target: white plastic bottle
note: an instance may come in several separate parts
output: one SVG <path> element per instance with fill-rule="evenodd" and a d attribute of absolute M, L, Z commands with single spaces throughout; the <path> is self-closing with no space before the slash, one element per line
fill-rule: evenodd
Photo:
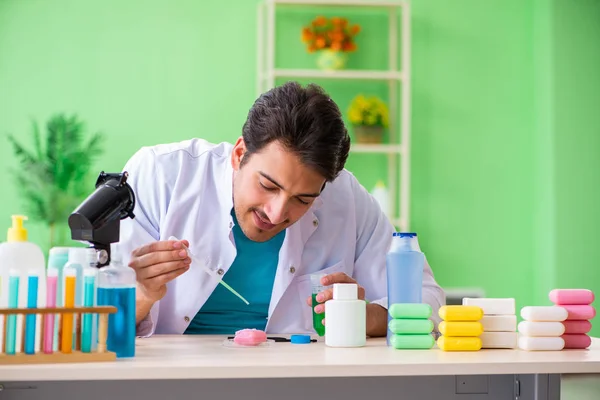
<path fill-rule="evenodd" d="M 379 205 L 383 213 L 389 218 L 390 218 L 389 192 L 385 185 L 383 181 L 379 180 L 371 191 L 371 195 L 375 198 Z"/>
<path fill-rule="evenodd" d="M 23 226 L 23 221 L 28 219 L 26 216 L 16 215 L 12 215 L 12 227 L 8 229 L 7 242 L 0 244 L 0 274 L 2 281 L 2 287 L 0 293 L 0 307 L 4 308 L 8 306 L 8 288 L 9 274 L 11 270 L 19 271 L 19 298 L 18 302 L 19 308 L 27 308 L 28 292 L 28 276 L 33 271 L 38 277 L 38 284 L 37 307 L 40 308 L 45 307 L 46 301 L 46 280 L 45 257 L 40 247 L 34 243 L 28 241 L 28 232 Z M 18 353 L 22 347 L 23 328 L 24 320 L 23 315 L 19 315 L 17 320 L 16 348 Z M 37 332 L 35 349 L 39 352 L 41 344 L 40 332 Z M 37 327 L 41 326 L 41 315 L 38 315 L 36 322 Z"/>
<path fill-rule="evenodd" d="M 333 284 L 333 299 L 325 302 L 325 345 L 332 347 L 363 347 L 366 343 L 366 301 L 358 299 L 358 286 L 355 284 Z"/>

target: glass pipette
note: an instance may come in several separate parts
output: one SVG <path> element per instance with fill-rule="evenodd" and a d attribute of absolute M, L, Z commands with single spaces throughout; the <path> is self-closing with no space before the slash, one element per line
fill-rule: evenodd
<path fill-rule="evenodd" d="M 199 261 L 197 257 L 182 243 L 181 243 L 183 247 L 187 252 L 192 261 L 199 265 L 202 269 L 210 275 L 218 279 L 218 283 L 219 283 L 240 299 L 247 305 L 249 305 L 249 302 L 229 285 L 217 276 L 216 271 L 211 270 L 205 263 Z M 180 240 L 173 236 L 169 236 L 169 240 L 180 241 Z"/>

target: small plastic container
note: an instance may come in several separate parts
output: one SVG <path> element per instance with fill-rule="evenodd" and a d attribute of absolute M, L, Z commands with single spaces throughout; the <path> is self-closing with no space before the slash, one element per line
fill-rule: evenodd
<path fill-rule="evenodd" d="M 135 325 L 136 301 L 136 277 L 135 272 L 132 268 L 123 265 L 116 251 L 111 251 L 112 259 L 109 265 L 103 267 L 98 271 L 97 282 L 97 300 L 98 306 L 106 306 L 108 305 L 117 307 L 117 313 L 109 314 L 108 323 L 107 350 L 114 352 L 118 358 L 131 357 L 135 357 L 135 345 L 136 329 Z"/>
<path fill-rule="evenodd" d="M 325 334 L 325 344 L 330 347 L 363 347 L 366 343 L 366 301 L 358 299 L 358 286 L 355 284 L 333 284 L 333 299 L 326 302 L 325 307 L 327 328 Z"/>

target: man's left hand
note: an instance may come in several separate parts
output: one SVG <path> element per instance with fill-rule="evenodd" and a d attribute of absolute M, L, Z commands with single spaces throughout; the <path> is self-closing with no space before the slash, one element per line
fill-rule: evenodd
<path fill-rule="evenodd" d="M 321 278 L 321 284 L 324 286 L 329 286 L 338 283 L 346 283 L 357 284 L 358 288 L 358 298 L 364 301 L 365 297 L 365 289 L 357 283 L 358 282 L 346 274 L 342 272 L 337 272 L 332 274 L 327 275 Z M 316 299 L 319 303 L 323 303 L 329 300 L 333 299 L 333 288 L 329 288 L 321 292 L 317 295 Z M 319 314 L 323 313 L 325 311 L 324 304 L 318 304 L 315 308 L 315 312 Z M 307 304 L 312 307 L 312 297 L 307 297 Z"/>
<path fill-rule="evenodd" d="M 387 310 L 383 307 L 377 304 L 367 304 L 366 311 L 366 331 L 367 335 L 372 337 L 381 336 L 385 336 L 387 329 Z M 358 299 L 365 300 L 365 289 L 352 278 L 343 272 L 332 273 L 321 278 L 321 285 L 328 286 L 338 283 L 353 283 L 358 285 Z M 333 288 L 329 288 L 317 294 L 317 300 L 320 304 L 316 305 L 314 309 L 317 314 L 321 314 L 325 312 L 325 306 L 323 303 L 333 298 Z M 312 296 L 307 299 L 307 304 L 312 308 Z M 323 318 L 323 325 L 327 322 Z"/>

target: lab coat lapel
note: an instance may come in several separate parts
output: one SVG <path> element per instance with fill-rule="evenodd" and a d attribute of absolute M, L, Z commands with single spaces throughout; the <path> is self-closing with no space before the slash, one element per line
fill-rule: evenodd
<path fill-rule="evenodd" d="M 228 159 L 221 167 L 221 174 L 215 174 L 215 181 L 211 184 L 218 188 L 219 201 L 211 207 L 202 211 L 210 214 L 218 222 L 207 229 L 203 227 L 197 231 L 200 235 L 196 237 L 190 249 L 196 257 L 196 262 L 192 263 L 188 274 L 182 275 L 178 282 L 178 290 L 182 295 L 181 310 L 190 320 L 198 312 L 210 296 L 233 262 L 236 256 L 236 250 L 232 240 L 232 231 L 233 221 L 230 213 L 233 206 L 232 190 L 233 176 L 233 170 Z M 210 276 L 203 268 L 208 268 L 217 273 L 217 276 Z M 199 220 L 210 219 L 210 216 L 200 216 Z M 185 324 L 184 329 L 188 326 Z"/>

